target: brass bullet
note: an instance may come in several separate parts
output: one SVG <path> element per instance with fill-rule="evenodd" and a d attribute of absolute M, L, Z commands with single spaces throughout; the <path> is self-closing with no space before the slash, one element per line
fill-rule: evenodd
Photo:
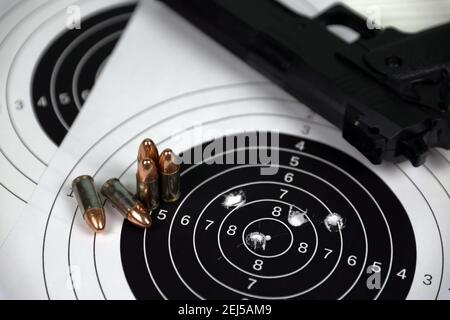
<path fill-rule="evenodd" d="M 152 224 L 152 220 L 150 211 L 138 200 L 134 196 L 131 192 L 126 189 L 118 179 L 114 178 L 107 181 L 102 187 L 101 192 L 107 199 L 111 201 L 118 211 L 129 221 L 135 225 L 139 227 L 145 228 L 149 228 Z"/>
<path fill-rule="evenodd" d="M 159 160 L 159 155 L 158 150 L 156 145 L 152 140 L 147 138 L 140 144 L 138 152 L 138 159 L 137 157 L 138 162 L 139 162 L 145 159 L 149 159 L 153 160 L 154 163 L 157 164 Z"/>
<path fill-rule="evenodd" d="M 160 183 L 161 189 L 161 197 L 164 202 L 174 202 L 178 200 L 180 196 L 180 160 L 176 154 L 170 149 L 165 149 L 161 154 L 159 160 Z"/>
<path fill-rule="evenodd" d="M 138 162 L 138 168 L 136 176 L 137 184 L 137 192 L 138 198 L 148 209 L 152 210 L 156 209 L 159 205 L 159 178 L 158 169 L 154 161 L 150 159 L 144 159 Z"/>
<path fill-rule="evenodd" d="M 106 222 L 106 217 L 104 209 L 98 194 L 96 190 L 94 185 L 94 181 L 92 177 L 85 175 L 77 178 L 73 180 L 72 185 L 72 189 L 76 198 L 84 219 L 88 226 L 95 232 L 100 232 L 104 230 Z"/>

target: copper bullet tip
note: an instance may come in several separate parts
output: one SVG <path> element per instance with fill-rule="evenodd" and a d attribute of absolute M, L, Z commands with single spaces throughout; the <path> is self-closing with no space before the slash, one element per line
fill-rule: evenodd
<path fill-rule="evenodd" d="M 103 208 L 94 208 L 87 210 L 84 215 L 84 219 L 85 221 L 91 229 L 95 232 L 101 232 L 105 229 L 106 219 L 105 212 Z"/>
<path fill-rule="evenodd" d="M 137 180 L 142 183 L 147 183 L 152 182 L 158 179 L 159 174 L 158 173 L 158 169 L 154 161 L 150 159 L 144 159 L 138 162 Z"/>
<path fill-rule="evenodd" d="M 150 211 L 146 209 L 142 206 L 142 205 L 138 204 L 133 207 L 133 209 L 128 213 L 127 220 L 129 221 L 135 225 L 142 228 L 150 228 L 152 224 L 152 220 Z"/>
<path fill-rule="evenodd" d="M 181 160 L 180 159 L 171 149 L 165 149 L 161 154 L 159 158 L 159 169 L 161 173 L 167 175 L 171 175 L 177 173 L 180 169 Z"/>
<path fill-rule="evenodd" d="M 99 232 L 104 230 L 105 226 L 106 218 L 102 203 L 97 192 L 95 187 L 93 178 L 85 175 L 86 176 L 81 176 L 75 179 L 72 184 L 72 188 L 79 207 L 85 221 L 88 226 L 95 232 Z"/>
<path fill-rule="evenodd" d="M 158 162 L 159 155 L 158 150 L 156 145 L 152 140 L 147 138 L 141 144 L 139 148 L 138 155 L 138 161 L 141 161 L 145 159 L 152 159 L 154 163 Z"/>
<path fill-rule="evenodd" d="M 151 211 L 145 208 L 144 204 L 135 197 L 119 180 L 114 178 L 109 180 L 103 185 L 102 190 L 103 195 L 112 203 L 119 213 L 132 223 L 137 226 L 145 228 L 149 228 L 152 224 Z"/>

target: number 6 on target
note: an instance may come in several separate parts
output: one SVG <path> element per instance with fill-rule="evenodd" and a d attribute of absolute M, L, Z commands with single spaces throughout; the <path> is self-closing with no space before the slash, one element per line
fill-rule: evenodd
<path fill-rule="evenodd" d="M 284 178 L 284 181 L 287 183 L 292 183 L 294 180 L 294 174 L 292 173 L 287 173 Z"/>

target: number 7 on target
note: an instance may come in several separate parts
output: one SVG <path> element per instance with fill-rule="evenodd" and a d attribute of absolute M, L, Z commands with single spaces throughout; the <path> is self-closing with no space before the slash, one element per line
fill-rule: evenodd
<path fill-rule="evenodd" d="M 279 198 L 279 199 L 283 199 L 288 193 L 289 191 L 284 189 L 280 189 L 281 194 Z"/>

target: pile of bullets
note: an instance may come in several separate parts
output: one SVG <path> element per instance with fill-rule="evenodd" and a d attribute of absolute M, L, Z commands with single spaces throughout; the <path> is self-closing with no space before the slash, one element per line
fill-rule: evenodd
<path fill-rule="evenodd" d="M 123 217 L 138 227 L 149 228 L 152 224 L 152 211 L 156 209 L 159 205 L 161 200 L 168 203 L 177 201 L 180 196 L 180 161 L 176 154 L 170 149 L 166 149 L 160 155 L 154 142 L 150 139 L 145 139 L 140 145 L 137 158 L 138 166 L 136 177 L 136 195 L 129 191 L 116 177 L 109 180 L 102 186 L 101 191 L 102 195 L 107 198 Z M 91 176 L 84 175 L 73 180 L 72 188 L 85 221 L 94 232 L 99 232 L 105 230 L 106 218 L 105 211 L 99 196 L 95 188 L 94 181 Z"/>

